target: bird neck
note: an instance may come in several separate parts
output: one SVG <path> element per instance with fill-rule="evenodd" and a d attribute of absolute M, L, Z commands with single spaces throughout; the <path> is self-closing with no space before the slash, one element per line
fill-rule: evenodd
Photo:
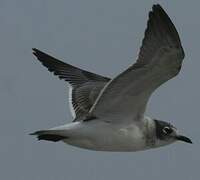
<path fill-rule="evenodd" d="M 156 126 L 155 122 L 152 118 L 145 116 L 144 119 L 146 125 L 145 126 L 145 127 L 146 131 L 145 129 L 146 135 L 145 133 L 146 139 L 146 144 L 147 146 L 152 148 L 153 147 L 155 146 L 156 142 Z"/>

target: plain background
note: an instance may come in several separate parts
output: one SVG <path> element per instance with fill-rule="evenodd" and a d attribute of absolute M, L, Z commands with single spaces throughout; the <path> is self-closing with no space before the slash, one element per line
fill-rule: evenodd
<path fill-rule="evenodd" d="M 53 180 L 57 179 L 66 180 L 88 179 L 95 180 L 109 180 L 132 179 L 136 180 L 151 179 L 158 179 L 167 180 L 171 179 L 192 180 L 199 178 L 200 158 L 199 154 L 200 144 L 199 94 L 200 90 L 199 51 L 200 14 L 199 10 L 200 1 L 194 0 L 169 1 L 123 0 L 68 0 L 54 1 L 36 0 L 32 1 L 22 0 L 17 1 L 0 0 L 0 118 L 0 178 L 6 180 L 14 179 L 19 180 Z M 32 55 L 31 48 L 36 47 L 59 58 L 68 63 L 75 65 L 84 69 L 108 76 L 113 77 L 135 62 L 145 29 L 148 15 L 153 3 L 160 3 L 169 15 L 178 29 L 186 55 L 181 73 L 175 78 L 157 90 L 152 97 L 148 107 L 147 114 L 152 117 L 169 121 L 178 127 L 182 133 L 192 138 L 194 145 L 179 142 L 169 146 L 142 152 L 130 153 L 119 153 L 97 152 L 81 149 L 60 143 L 38 142 L 35 138 L 28 135 L 30 132 L 59 125 L 72 121 L 67 100 L 68 85 L 48 72 Z"/>

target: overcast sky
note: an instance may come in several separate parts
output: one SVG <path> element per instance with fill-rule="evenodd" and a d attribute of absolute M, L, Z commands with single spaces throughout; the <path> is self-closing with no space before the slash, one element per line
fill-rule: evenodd
<path fill-rule="evenodd" d="M 22 0 L 15 1 L 7 0 L 0 0 L 0 7 L 0 112 L 1 116 L 0 125 L 0 178 L 4 180 L 56 180 L 75 180 L 79 179 L 90 180 L 113 180 L 130 179 L 139 180 L 150 179 L 155 180 L 159 179 L 166 180 L 173 179 L 190 180 L 199 179 L 200 154 L 200 121 L 199 117 L 200 83 L 199 35 L 200 29 L 199 13 L 200 1 L 192 0 L 171 1 L 133 0 L 68 0 L 54 1 L 36 0 L 32 1 Z M 194 141 L 193 145 L 179 142 L 165 147 L 141 152 L 123 153 L 98 152 L 81 149 L 67 145 L 63 143 L 39 142 L 28 134 L 36 130 L 53 127 L 72 121 L 67 100 L 68 89 L 66 83 L 49 73 L 32 55 L 31 48 L 35 47 L 53 55 L 70 64 L 107 76 L 114 77 L 135 61 L 146 28 L 147 16 L 153 4 L 158 2 L 162 5 L 173 21 L 179 32 L 186 55 L 181 73 L 174 79 L 164 85 L 155 92 L 149 104 L 147 112 L 149 116 L 171 122 Z"/>

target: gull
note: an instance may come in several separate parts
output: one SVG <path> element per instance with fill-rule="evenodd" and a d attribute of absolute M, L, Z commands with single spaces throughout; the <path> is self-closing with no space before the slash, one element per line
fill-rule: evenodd
<path fill-rule="evenodd" d="M 37 131 L 31 134 L 37 136 L 38 140 L 44 140 L 56 142 L 61 141 L 67 144 L 74 146 L 91 150 L 102 151 L 107 151 L 130 152 L 145 150 L 171 144 L 177 141 L 183 141 L 189 143 L 193 143 L 188 137 L 181 135 L 175 126 L 168 122 L 163 121 L 146 116 L 145 112 L 148 101 L 153 92 L 160 86 L 167 81 L 175 77 L 180 71 L 184 57 L 184 51 L 177 31 L 175 27 L 167 14 L 159 4 L 155 4 L 149 13 L 149 17 L 144 37 L 136 63 L 132 64 L 129 68 L 112 79 L 93 73 L 81 69 L 63 62 L 33 47 L 33 53 L 42 64 L 61 79 L 67 81 L 70 85 L 69 96 L 70 108 L 74 119 L 73 122 L 60 126 L 55 127 L 50 129 Z"/>

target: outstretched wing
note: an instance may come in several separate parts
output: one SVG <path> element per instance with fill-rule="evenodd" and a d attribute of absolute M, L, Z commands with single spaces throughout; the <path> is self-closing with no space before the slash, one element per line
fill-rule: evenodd
<path fill-rule="evenodd" d="M 91 109 L 90 112 L 92 116 L 101 117 L 104 119 L 103 117 L 114 122 L 121 121 L 131 121 L 141 118 L 146 108 L 146 105 L 150 96 L 154 91 L 157 88 L 164 83 L 178 74 L 181 68 L 183 57 L 184 59 L 184 53 L 178 33 L 175 27 L 170 19 L 166 13 L 160 5 L 154 5 L 152 9 L 153 9 L 149 14 L 149 19 L 147 25 L 147 27 L 138 58 L 136 63 L 131 66 L 125 71 L 109 82 L 104 89 L 100 94 Z"/>
<path fill-rule="evenodd" d="M 56 75 L 61 79 L 63 79 L 69 83 L 71 85 L 69 93 L 69 100 L 73 117 L 77 119 L 77 117 L 81 116 L 86 113 L 88 113 L 89 110 L 95 101 L 98 95 L 101 90 L 110 79 L 106 77 L 86 71 L 63 62 L 39 50 L 35 48 L 33 48 L 33 53 L 37 58 L 44 66 L 48 68 L 49 71 L 54 73 Z"/>

